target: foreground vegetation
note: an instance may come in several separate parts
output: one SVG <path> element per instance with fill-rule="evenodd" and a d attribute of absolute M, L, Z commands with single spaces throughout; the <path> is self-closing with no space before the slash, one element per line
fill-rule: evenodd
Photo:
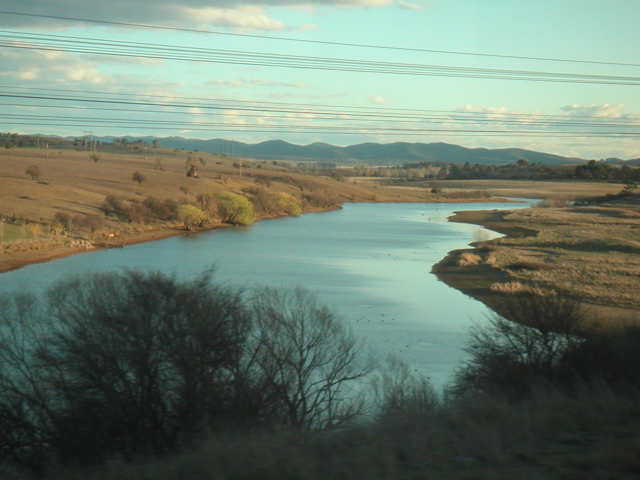
<path fill-rule="evenodd" d="M 505 298 L 503 307 L 519 319 L 519 324 L 496 317 L 475 328 L 470 337 L 467 362 L 461 365 L 445 395 L 437 395 L 427 382 L 396 361 L 376 365 L 343 323 L 302 289 L 271 289 L 243 292 L 216 285 L 209 274 L 184 282 L 157 272 L 127 272 L 74 278 L 55 285 L 44 296 L 4 295 L 0 312 L 0 470 L 4 478 L 87 479 L 310 479 L 365 478 L 371 479 L 634 478 L 640 473 L 637 450 L 640 445 L 640 419 L 637 408 L 640 397 L 640 332 L 637 327 L 621 330 L 594 329 L 580 303 L 566 297 L 524 295 Z"/>

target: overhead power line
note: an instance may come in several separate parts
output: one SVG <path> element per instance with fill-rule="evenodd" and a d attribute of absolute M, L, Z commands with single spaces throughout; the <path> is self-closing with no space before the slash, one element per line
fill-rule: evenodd
<path fill-rule="evenodd" d="M 34 103 L 28 104 L 6 103 L 8 105 L 29 107 L 68 108 L 84 111 L 88 109 L 147 112 L 176 114 L 203 115 L 225 115 L 229 116 L 258 117 L 304 118 L 310 115 L 316 120 L 347 121 L 414 122 L 424 120 L 449 120 L 479 122 L 483 121 L 490 122 L 529 124 L 567 124 L 619 126 L 639 126 L 640 117 L 604 117 L 596 115 L 560 115 L 516 112 L 443 110 L 396 108 L 384 108 L 368 106 L 351 106 L 328 104 L 309 104 L 256 100 L 234 100 L 210 97 L 194 97 L 123 93 L 89 90 L 74 90 L 0 85 L 0 98 L 49 102 L 44 104 Z M 112 104 L 127 106 L 121 109 L 110 109 L 103 106 Z"/>
<path fill-rule="evenodd" d="M 223 36 L 253 38 L 264 40 L 336 46 L 415 52 L 476 57 L 485 57 L 537 61 L 617 66 L 640 67 L 640 64 L 632 63 L 561 58 L 513 55 L 443 50 L 370 44 L 291 38 L 263 35 L 182 28 L 158 25 L 90 19 L 66 16 L 59 16 L 7 11 L 0 11 L 0 14 L 27 17 L 52 19 L 66 21 L 134 28 L 171 31 Z"/>
<path fill-rule="evenodd" d="M 5 99 L 4 107 L 13 107 L 13 113 L 6 108 L 0 116 L 0 124 L 39 126 L 109 128 L 134 128 L 138 130 L 176 130 L 217 132 L 312 133 L 331 135 L 362 134 L 385 136 L 432 136 L 439 135 L 458 136 L 547 137 L 598 137 L 621 138 L 640 136 L 640 119 L 586 116 L 467 112 L 407 109 L 382 110 L 374 107 L 354 107 L 342 110 L 337 105 L 309 105 L 305 108 L 285 102 L 259 102 L 189 97 L 177 97 L 110 93 L 106 92 L 0 86 L 0 97 Z M 52 114 L 18 112 L 15 108 L 48 109 Z M 128 117 L 109 118 L 112 112 L 128 112 Z M 258 117 L 262 123 L 249 123 Z M 170 119 L 162 119 L 162 115 L 171 115 Z M 27 97 L 31 103 L 23 102 Z"/>
<path fill-rule="evenodd" d="M 249 51 L 228 50 L 186 46 L 180 46 L 151 43 L 130 42 L 44 34 L 29 34 L 13 31 L 0 31 L 0 47 L 122 57 L 239 65 L 367 73 L 420 76 L 548 82 L 578 83 L 617 85 L 640 85 L 640 77 L 538 71 L 451 66 L 392 62 L 326 57 L 273 54 Z"/>

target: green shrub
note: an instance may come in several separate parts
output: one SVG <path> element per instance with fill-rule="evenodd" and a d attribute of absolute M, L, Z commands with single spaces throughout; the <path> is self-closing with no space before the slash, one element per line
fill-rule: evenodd
<path fill-rule="evenodd" d="M 244 196 L 228 192 L 223 192 L 215 195 L 215 199 L 220 217 L 222 222 L 240 225 L 247 225 L 253 222 L 255 218 L 255 210 L 253 204 Z"/>
<path fill-rule="evenodd" d="M 193 205 L 189 204 L 183 204 L 178 206 L 177 218 L 183 223 L 184 227 L 187 230 L 194 227 L 202 227 L 208 220 L 208 216 L 201 210 Z"/>

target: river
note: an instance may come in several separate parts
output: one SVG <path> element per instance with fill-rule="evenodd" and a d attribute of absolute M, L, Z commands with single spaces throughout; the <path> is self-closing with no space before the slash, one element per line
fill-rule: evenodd
<path fill-rule="evenodd" d="M 447 383 L 455 367 L 462 361 L 466 333 L 472 323 L 484 321 L 490 312 L 483 304 L 440 282 L 430 269 L 450 251 L 464 247 L 474 240 L 473 235 L 479 226 L 447 222 L 447 218 L 457 210 L 511 209 L 529 206 L 522 203 L 434 204 L 364 204 L 345 204 L 341 210 L 263 221 L 250 226 L 216 230 L 114 249 L 85 253 L 42 264 L 32 265 L 0 275 L 0 291 L 42 290 L 57 280 L 81 273 L 119 270 L 125 267 L 155 269 L 174 273 L 181 278 L 196 275 L 215 264 L 214 280 L 249 288 L 262 284 L 290 286 L 298 283 L 317 293 L 323 302 L 334 309 L 363 338 L 376 356 L 395 355 L 429 378 L 438 389 Z"/>

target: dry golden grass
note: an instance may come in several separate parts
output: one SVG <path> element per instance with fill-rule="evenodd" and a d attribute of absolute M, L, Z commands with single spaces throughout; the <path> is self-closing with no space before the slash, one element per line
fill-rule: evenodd
<path fill-rule="evenodd" d="M 640 209 L 637 205 L 621 205 L 586 207 L 535 209 L 511 212 L 505 219 L 526 228 L 538 231 L 538 235 L 521 238 L 502 238 L 492 256 L 492 266 L 505 270 L 513 280 L 526 284 L 536 284 L 548 289 L 566 291 L 590 303 L 640 310 L 640 250 L 638 213 Z M 510 268 L 511 265 L 543 265 L 556 268 Z"/>
<path fill-rule="evenodd" d="M 458 191 L 478 190 L 491 191 L 494 195 L 515 198 L 531 198 L 550 199 L 562 201 L 567 201 L 582 197 L 588 197 L 619 192 L 622 187 L 618 184 L 600 183 L 577 180 L 565 181 L 540 181 L 518 180 L 446 180 L 437 182 L 439 186 L 447 191 L 451 190 Z"/>
<path fill-rule="evenodd" d="M 481 257 L 471 252 L 463 252 L 459 257 L 457 261 L 458 266 L 462 267 L 476 265 L 482 261 Z"/>

